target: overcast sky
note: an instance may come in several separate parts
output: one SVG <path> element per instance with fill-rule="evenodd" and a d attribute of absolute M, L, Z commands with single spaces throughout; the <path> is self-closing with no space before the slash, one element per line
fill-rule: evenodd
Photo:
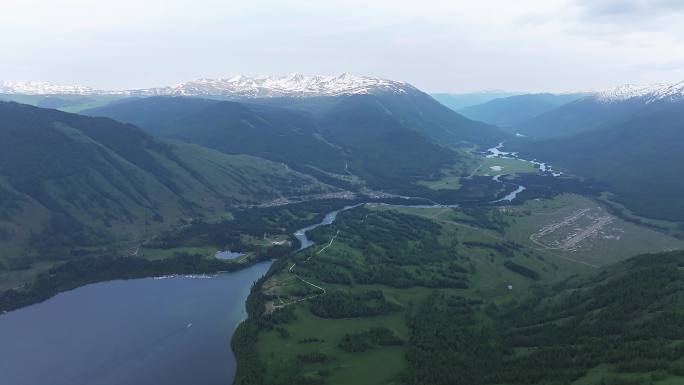
<path fill-rule="evenodd" d="M 624 83 L 676 82 L 684 80 L 684 0 L 378 0 L 14 0 L 0 0 L 0 81 L 36 80 L 114 89 L 167 85 L 202 77 L 228 77 L 235 74 L 256 75 L 283 75 L 293 72 L 308 74 L 337 74 L 345 72 L 407 81 L 427 91 L 467 92 L 480 90 L 547 91 L 596 89 Z"/>

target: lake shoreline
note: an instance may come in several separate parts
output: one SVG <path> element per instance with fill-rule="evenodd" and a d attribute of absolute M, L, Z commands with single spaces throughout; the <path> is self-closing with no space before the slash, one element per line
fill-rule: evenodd
<path fill-rule="evenodd" d="M 171 385 L 181 385 L 195 382 L 210 385 L 230 383 L 236 372 L 237 362 L 229 343 L 236 329 L 246 316 L 245 303 L 252 283 L 265 274 L 272 262 L 266 260 L 235 272 L 211 275 L 182 275 L 166 279 L 149 278 L 107 281 L 83 286 L 71 291 L 63 292 L 47 301 L 11 312 L 0 317 L 0 334 L 3 344 L 0 348 L 0 371 L 5 382 L 20 385 L 47 383 L 58 385 L 96 382 L 101 385 L 165 383 Z"/>
<path fill-rule="evenodd" d="M 98 257 L 67 262 L 52 269 L 48 273 L 41 276 L 24 291 L 9 290 L 0 294 L 0 312 L 12 311 L 45 301 L 60 293 L 76 289 L 86 285 L 110 281 L 146 278 L 162 278 L 187 275 L 213 276 L 223 272 L 234 272 L 245 269 L 269 258 L 254 258 L 242 263 L 203 256 L 186 254 L 160 260 L 148 260 L 140 258 L 122 257 Z M 256 334 L 263 325 L 263 312 L 265 300 L 260 290 L 263 283 L 274 273 L 280 270 L 287 261 L 287 257 L 274 260 L 265 274 L 254 282 L 248 295 L 242 305 L 246 308 L 246 317 L 240 322 L 232 336 L 231 348 L 236 360 L 236 384 L 245 383 L 246 379 L 258 372 L 252 369 L 259 363 L 254 359 Z M 318 213 L 292 234 L 294 241 L 287 255 L 291 255 L 314 244 L 306 238 L 306 231 L 324 225 L 333 223 L 338 212 L 370 203 L 382 203 L 391 205 L 425 207 L 450 207 L 434 202 L 428 202 L 424 199 L 387 198 L 344 201 L 333 204 L 325 211 Z"/>

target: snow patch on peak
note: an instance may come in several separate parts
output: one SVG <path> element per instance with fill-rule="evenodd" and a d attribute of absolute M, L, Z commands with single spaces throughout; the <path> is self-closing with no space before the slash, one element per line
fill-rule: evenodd
<path fill-rule="evenodd" d="M 11 94 L 42 95 L 70 94 L 81 95 L 91 95 L 97 93 L 97 91 L 89 87 L 77 85 L 59 85 L 42 82 L 31 81 L 25 82 L 10 82 L 0 81 L 0 93 Z"/>
<path fill-rule="evenodd" d="M 406 83 L 370 77 L 352 75 L 347 73 L 336 76 L 324 76 L 320 75 L 308 76 L 297 72 L 286 76 L 280 77 L 267 76 L 251 77 L 240 75 L 222 79 L 201 79 L 187 82 L 176 86 L 149 89 L 131 90 L 131 94 L 141 96 L 154 95 L 217 96 L 232 98 L 305 97 L 350 95 L 355 94 L 366 94 L 385 91 L 405 93 L 411 86 Z"/>
<path fill-rule="evenodd" d="M 641 97 L 663 86 L 661 84 L 651 85 L 643 85 L 625 84 L 598 92 L 595 96 L 596 99 L 602 102 L 607 103 L 619 102 L 631 99 L 637 97 Z"/>
<path fill-rule="evenodd" d="M 672 101 L 670 102 L 682 100 L 684 99 L 684 81 L 678 83 L 667 85 L 656 90 L 650 94 L 652 101 L 659 100 Z"/>
<path fill-rule="evenodd" d="M 0 82 L 0 93 L 13 94 L 34 94 L 38 95 L 61 94 L 141 96 L 209 96 L 231 98 L 305 97 L 332 96 L 386 92 L 406 93 L 410 89 L 415 89 L 407 83 L 364 76 L 358 76 L 346 73 L 336 76 L 325 76 L 321 75 L 309 76 L 297 72 L 283 77 L 264 76 L 254 77 L 238 75 L 227 78 L 212 79 L 203 78 L 175 85 L 153 88 L 116 91 L 104 91 L 81 86 L 64 86 L 35 82 Z"/>
<path fill-rule="evenodd" d="M 615 103 L 630 100 L 640 101 L 647 104 L 660 101 L 673 102 L 684 100 L 684 82 L 680 82 L 673 84 L 634 85 L 630 84 L 618 86 L 613 88 L 595 93 L 593 97 L 598 101 L 604 103 Z"/>

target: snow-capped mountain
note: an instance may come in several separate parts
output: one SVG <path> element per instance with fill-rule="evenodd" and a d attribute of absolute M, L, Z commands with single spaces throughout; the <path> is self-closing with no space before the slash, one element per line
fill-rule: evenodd
<path fill-rule="evenodd" d="M 288 97 L 302 97 L 333 96 L 357 94 L 369 94 L 381 92 L 390 92 L 405 93 L 410 89 L 415 89 L 407 83 L 364 76 L 357 76 L 346 73 L 338 76 L 307 76 L 300 74 L 293 74 L 282 77 L 249 77 L 241 75 L 222 79 L 200 79 L 176 85 L 155 88 L 112 91 L 96 90 L 88 87 L 76 86 L 61 86 L 38 82 L 18 82 L 14 83 L 0 82 L 0 93 L 45 95 L 52 94 L 107 95 L 144 96 L 217 96 L 229 98 Z"/>
<path fill-rule="evenodd" d="M 76 85 L 59 85 L 43 82 L 8 82 L 0 81 L 0 93 L 7 94 L 45 95 L 63 94 L 86 95 L 90 95 L 98 93 L 98 92 L 89 87 Z"/>
<path fill-rule="evenodd" d="M 670 84 L 657 84 L 644 86 L 640 85 L 630 85 L 632 84 L 618 86 L 610 89 L 598 92 L 592 98 L 603 103 L 614 103 L 632 100 L 641 101 L 648 104 L 659 101 L 670 102 L 674 102 L 684 100 L 684 82 Z"/>
<path fill-rule="evenodd" d="M 410 86 L 406 83 L 370 77 L 350 75 L 346 73 L 338 76 L 305 76 L 301 74 L 293 74 L 283 77 L 258 77 L 254 78 L 241 75 L 224 79 L 201 79 L 184 83 L 175 86 L 129 91 L 135 95 L 219 96 L 230 97 L 245 97 L 249 98 L 262 97 L 300 97 L 333 96 L 355 94 L 368 94 L 382 91 L 397 92 L 405 92 Z"/>
<path fill-rule="evenodd" d="M 593 92 L 588 96 L 548 111 L 521 123 L 515 127 L 518 133 L 541 139 L 564 136 L 568 137 L 602 127 L 606 127 L 622 122 L 634 119 L 639 116 L 646 116 L 659 113 L 673 108 L 681 109 L 680 105 L 684 102 L 684 82 L 668 84 L 658 84 L 646 86 L 625 85 L 598 92 Z"/>

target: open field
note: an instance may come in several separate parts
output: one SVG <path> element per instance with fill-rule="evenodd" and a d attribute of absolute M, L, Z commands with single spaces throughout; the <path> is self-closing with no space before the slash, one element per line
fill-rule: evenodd
<path fill-rule="evenodd" d="M 298 306 L 294 312 L 297 320 L 286 327 L 287 337 L 277 330 L 268 331 L 260 337 L 258 349 L 264 362 L 269 362 L 274 373 L 281 369 L 287 373 L 288 361 L 294 356 L 314 352 L 320 352 L 335 358 L 333 362 L 305 364 L 304 375 L 314 377 L 323 371 L 329 371 L 329 379 L 330 383 L 367 385 L 397 383 L 397 377 L 405 365 L 403 348 L 398 346 L 378 348 L 359 353 L 349 353 L 339 348 L 338 344 L 345 334 L 366 330 L 373 326 L 382 325 L 392 329 L 403 338 L 408 336 L 402 313 L 379 317 L 347 319 L 324 319 L 314 316 L 303 306 Z M 302 342 L 313 339 L 315 342 Z"/>
<path fill-rule="evenodd" d="M 620 261 L 640 253 L 655 252 L 684 249 L 684 241 L 658 231 L 623 220 L 611 214 L 597 202 L 579 195 L 567 194 L 548 200 L 537 200 L 529 201 L 520 206 L 505 206 L 489 209 L 506 223 L 503 233 L 475 226 L 470 218 L 461 209 L 441 208 L 420 209 L 412 208 L 400 208 L 399 211 L 422 216 L 460 227 L 463 231 L 470 230 L 473 235 L 493 239 L 514 241 L 529 247 L 542 255 L 586 265 L 594 268 Z"/>
<path fill-rule="evenodd" d="M 530 201 L 521 206 L 502 208 L 510 226 L 506 229 L 506 237 L 537 249 L 541 252 L 581 261 L 596 266 L 601 266 L 619 261 L 640 253 L 666 251 L 684 248 L 684 241 L 646 227 L 623 220 L 609 213 L 595 201 L 576 195 L 563 195 L 551 200 L 540 200 Z"/>
<path fill-rule="evenodd" d="M 324 377 L 329 384 L 397 384 L 399 374 L 406 369 L 404 348 L 400 346 L 376 346 L 366 351 L 351 353 L 340 348 L 340 342 L 346 334 L 361 333 L 373 327 L 387 327 L 405 341 L 409 338 L 406 320 L 413 308 L 438 292 L 458 294 L 467 298 L 484 298 L 500 303 L 524 299 L 534 281 L 505 267 L 502 261 L 511 260 L 540 273 L 541 281 L 554 281 L 576 273 L 590 271 L 586 266 L 563 260 L 551 260 L 529 250 L 509 250 L 505 253 L 487 246 L 502 241 L 502 237 L 488 231 L 436 219 L 440 225 L 440 233 L 436 239 L 441 245 L 451 245 L 455 252 L 453 262 L 430 262 L 417 266 L 407 266 L 408 270 L 420 276 L 436 274 L 446 269 L 449 263 L 456 262 L 470 271 L 468 289 L 422 287 L 421 285 L 403 288 L 379 284 L 356 284 L 348 285 L 321 281 L 314 272 L 314 266 L 342 259 L 360 266 L 369 266 L 368 256 L 353 246 L 355 238 L 341 230 L 334 242 L 321 242 L 298 259 L 295 266 L 284 269 L 267 280 L 262 287 L 263 292 L 271 298 L 266 304 L 267 312 L 278 308 L 293 312 L 294 319 L 261 334 L 257 346 L 261 361 L 267 363 L 267 383 L 278 383 L 278 372 L 289 373 L 287 368 L 300 365 L 305 376 L 319 379 Z M 311 300 L 326 295 L 311 285 L 322 287 L 325 291 L 348 290 L 353 294 L 375 289 L 381 291 L 388 302 L 398 306 L 398 310 L 390 314 L 366 317 L 324 318 L 314 315 L 310 309 Z M 391 212 L 418 213 L 427 219 L 444 215 L 445 208 L 393 208 L 386 206 L 371 207 L 364 221 L 370 216 Z M 293 364 L 292 357 L 321 352 L 327 357 L 325 362 Z M 331 238 L 337 235 L 334 224 L 324 233 Z M 304 277 L 309 283 L 304 282 L 298 277 Z"/>
<path fill-rule="evenodd" d="M 139 249 L 138 256 L 151 260 L 161 259 L 171 257 L 175 254 L 179 253 L 198 254 L 209 256 L 214 256 L 218 250 L 217 248 L 213 247 L 180 247 L 164 249 L 147 248 L 143 247 Z"/>
<path fill-rule="evenodd" d="M 497 158 L 488 158 L 484 157 L 481 166 L 477 171 L 477 175 L 482 175 L 486 176 L 502 174 L 529 173 L 535 173 L 539 171 L 532 163 L 517 159 L 496 157 Z"/>
<path fill-rule="evenodd" d="M 611 227 L 611 223 L 615 221 L 615 217 L 608 214 L 601 208 L 587 208 L 585 209 L 580 209 L 563 218 L 559 221 L 549 223 L 530 236 L 530 240 L 537 245 L 545 249 L 552 250 L 559 250 L 573 252 L 577 251 L 583 244 L 587 243 L 590 239 L 600 237 L 604 239 L 611 239 L 619 241 L 621 239 L 623 230 L 619 228 Z"/>
<path fill-rule="evenodd" d="M 36 279 L 37 276 L 53 267 L 55 263 L 47 262 L 35 263 L 29 268 L 25 269 L 15 270 L 0 271 L 0 290 L 5 290 L 19 287 Z"/>
<path fill-rule="evenodd" d="M 568 282 L 578 282 L 594 274 L 599 266 L 624 259 L 640 251 L 658 251 L 663 244 L 681 247 L 684 242 L 613 217 L 596 202 L 579 196 L 563 195 L 547 201 L 530 201 L 523 205 L 485 208 L 403 207 L 368 205 L 341 213 L 334 224 L 316 229 L 310 235 L 317 245 L 295 255 L 260 286 L 271 325 L 257 333 L 256 351 L 267 384 L 311 383 L 316 384 L 404 384 L 409 373 L 420 373 L 420 354 L 430 354 L 415 338 L 415 333 L 460 322 L 464 324 L 443 331 L 443 338 L 455 338 L 461 327 L 484 330 L 495 321 L 506 327 L 506 317 L 496 316 L 496 309 L 513 309 L 533 297 L 545 298 L 541 287 L 567 287 Z M 671 385 L 682 379 L 670 372 L 649 372 L 638 375 L 621 373 L 616 365 L 599 365 L 577 378 L 572 385 L 590 385 L 607 378 L 656 378 L 653 384 Z M 349 349 L 348 342 L 373 330 L 384 330 L 402 341 L 399 345 L 365 344 L 358 351 Z M 473 302 L 475 311 L 464 320 L 448 317 L 439 321 L 453 299 L 462 304 Z M 534 361 L 535 348 L 519 347 L 504 354 L 505 360 L 525 359 Z M 431 302 L 435 308 L 434 318 L 420 310 Z M 378 313 L 363 313 L 383 302 L 386 310 Z M 482 354 L 478 348 L 463 346 L 464 354 Z M 435 338 L 439 341 L 442 331 L 435 330 L 420 338 Z M 454 285 L 447 277 L 465 279 L 467 286 Z M 369 303 L 363 297 L 372 292 L 379 296 Z M 564 296 L 557 294 L 549 305 Z M 441 305 L 435 305 L 434 298 L 441 298 Z M 477 338 L 499 338 L 494 334 Z M 454 358 L 467 362 L 474 358 Z M 565 349 L 560 344 L 553 349 Z"/>
<path fill-rule="evenodd" d="M 466 167 L 468 171 L 465 171 L 463 165 L 458 165 L 451 168 L 444 169 L 440 171 L 441 175 L 438 179 L 418 182 L 421 185 L 436 190 L 457 190 L 462 187 L 461 179 L 466 178 L 470 178 L 475 175 L 482 176 L 491 176 L 503 174 L 530 173 L 535 173 L 539 171 L 534 164 L 522 160 L 510 158 L 489 158 L 476 154 L 468 154 L 470 160 Z"/>
<path fill-rule="evenodd" d="M 462 176 L 452 174 L 448 174 L 435 181 L 421 181 L 417 183 L 431 189 L 438 190 L 459 190 L 462 186 L 460 182 Z"/>
<path fill-rule="evenodd" d="M 451 168 L 441 170 L 441 174 L 440 178 L 436 180 L 424 181 L 419 181 L 418 184 L 435 190 L 457 190 L 462 187 L 460 180 L 463 176 L 463 170 L 462 166 L 458 165 Z"/>

